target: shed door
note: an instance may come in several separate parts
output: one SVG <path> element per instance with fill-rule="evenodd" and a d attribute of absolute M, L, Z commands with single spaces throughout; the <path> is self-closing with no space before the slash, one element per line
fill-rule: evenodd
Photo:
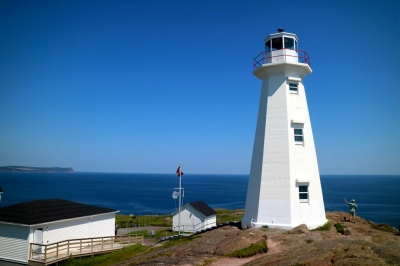
<path fill-rule="evenodd" d="M 34 230 L 33 239 L 33 243 L 42 244 L 43 242 L 43 228 L 39 228 Z M 32 252 L 33 257 L 37 259 L 41 258 L 42 253 L 42 249 L 43 250 L 41 245 L 33 245 L 33 254 Z"/>

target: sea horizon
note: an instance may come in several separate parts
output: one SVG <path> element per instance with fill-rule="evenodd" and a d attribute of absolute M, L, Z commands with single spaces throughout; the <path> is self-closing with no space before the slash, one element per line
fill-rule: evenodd
<path fill-rule="evenodd" d="M 1 172 L 0 177 L 0 185 L 3 190 L 0 206 L 6 206 L 34 200 L 50 198 L 60 198 L 72 201 L 119 210 L 121 214 L 128 214 L 143 215 L 147 214 L 160 215 L 170 214 L 177 209 L 178 202 L 172 198 L 172 193 L 179 185 L 179 179 L 175 173 L 162 174 L 156 173 L 120 173 L 98 172 L 52 173 L 9 173 Z M 397 227 L 400 221 L 400 196 L 396 189 L 400 186 L 400 175 L 333 175 L 321 174 L 321 183 L 325 207 L 325 211 L 338 211 L 347 212 L 348 208 L 343 199 L 356 199 L 359 208 L 356 214 L 364 219 L 380 223 L 387 223 Z M 182 177 L 182 186 L 184 190 L 183 204 L 190 202 L 201 200 L 205 202 L 213 208 L 244 209 L 247 191 L 248 174 L 189 174 L 185 173 Z"/>

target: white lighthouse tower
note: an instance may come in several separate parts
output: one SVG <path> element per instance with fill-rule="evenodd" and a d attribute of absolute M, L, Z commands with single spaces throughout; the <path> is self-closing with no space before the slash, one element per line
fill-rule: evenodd
<path fill-rule="evenodd" d="M 256 130 L 244 217 L 242 221 L 242 226 L 255 227 L 260 227 L 264 225 L 286 229 L 290 229 L 305 223 L 311 230 L 327 222 L 326 218 L 317 160 L 303 80 L 308 74 L 312 73 L 310 66 L 310 60 L 305 51 L 298 50 L 298 37 L 294 34 L 285 32 L 279 28 L 277 33 L 269 35 L 265 40 L 265 51 L 254 59 L 254 69 L 253 74 L 262 81 L 262 85 Z"/>

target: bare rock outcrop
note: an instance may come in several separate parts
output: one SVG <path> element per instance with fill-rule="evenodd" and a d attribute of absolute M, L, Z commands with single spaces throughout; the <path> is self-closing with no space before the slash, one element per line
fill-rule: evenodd
<path fill-rule="evenodd" d="M 332 265 L 336 266 L 353 265 L 379 266 L 400 265 L 400 236 L 392 232 L 377 230 L 375 225 L 357 216 L 355 224 L 344 221 L 345 213 L 334 212 L 326 214 L 332 225 L 339 224 L 351 233 L 345 235 L 339 233 L 333 225 L 328 231 L 310 231 L 306 225 L 301 225 L 289 231 L 275 228 L 267 228 L 242 230 L 228 226 L 198 235 L 180 245 L 159 244 L 144 254 L 138 255 L 123 263 L 116 265 L 191 265 L 234 266 L 242 265 L 251 266 L 312 265 Z M 268 244 L 268 252 L 258 254 L 248 258 L 236 258 L 232 256 L 235 252 L 248 248 L 253 244 L 264 242 Z"/>

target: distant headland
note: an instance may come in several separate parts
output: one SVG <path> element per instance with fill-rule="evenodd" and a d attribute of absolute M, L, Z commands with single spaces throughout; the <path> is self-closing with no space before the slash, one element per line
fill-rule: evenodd
<path fill-rule="evenodd" d="M 68 168 L 56 167 L 36 167 L 18 166 L 3 166 L 5 167 L 0 167 L 0 172 L 18 172 L 35 173 L 33 172 L 40 173 L 74 173 L 73 169 L 69 167 Z"/>

